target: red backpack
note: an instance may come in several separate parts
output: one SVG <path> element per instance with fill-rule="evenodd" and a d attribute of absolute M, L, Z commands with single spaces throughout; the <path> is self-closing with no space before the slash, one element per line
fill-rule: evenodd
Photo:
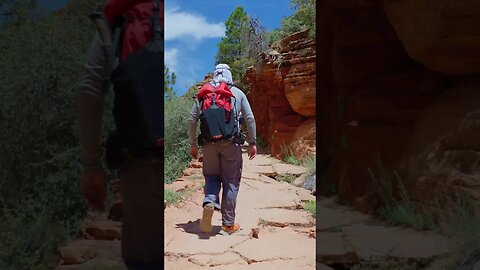
<path fill-rule="evenodd" d="M 201 111 L 205 111 L 207 109 L 212 106 L 214 100 L 216 105 L 221 107 L 225 109 L 227 113 L 231 112 L 233 108 L 231 101 L 231 98 L 234 96 L 227 84 L 225 82 L 221 82 L 216 88 L 212 84 L 208 83 L 201 87 L 197 95 L 197 100 L 204 100 L 201 107 Z M 213 95 L 214 99 L 211 99 Z"/>
<path fill-rule="evenodd" d="M 225 82 L 221 82 L 218 86 L 214 87 L 212 84 L 208 83 L 202 86 L 197 95 L 199 106 L 201 112 L 199 117 L 200 121 L 200 129 L 201 133 L 199 137 L 199 141 L 201 145 L 202 140 L 208 142 L 212 142 L 230 139 L 239 134 L 239 130 L 238 121 L 234 112 L 234 105 L 231 100 L 234 96 L 229 87 Z"/>
<path fill-rule="evenodd" d="M 151 28 L 151 20 L 153 4 L 152 0 L 109 0 L 105 3 L 104 10 L 104 15 L 111 26 L 115 27 L 124 15 L 127 19 L 122 35 L 122 41 L 120 45 L 121 49 L 120 61 L 124 61 L 129 54 L 136 51 L 144 46 L 147 42 L 153 38 L 154 33 Z M 160 1 L 159 12 L 159 19 L 160 29 L 164 28 L 163 22 L 164 6 L 164 1 Z"/>
<path fill-rule="evenodd" d="M 163 96 L 164 76 L 163 11 L 163 0 L 108 0 L 104 7 L 104 14 L 114 33 L 113 38 L 109 35 L 112 45 L 106 53 L 106 67 L 108 76 L 105 80 L 104 87 L 107 92 L 110 81 L 113 85 L 114 99 L 112 112 L 115 120 L 116 130 L 110 138 L 110 142 L 116 142 L 117 146 L 128 150 L 131 155 L 142 158 L 151 156 L 163 158 L 164 126 L 164 111 Z M 112 55 L 118 56 L 120 61 L 117 66 L 113 69 Z"/>

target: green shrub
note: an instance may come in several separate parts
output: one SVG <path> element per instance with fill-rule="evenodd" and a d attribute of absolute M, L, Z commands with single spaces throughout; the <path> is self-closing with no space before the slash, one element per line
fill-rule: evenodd
<path fill-rule="evenodd" d="M 425 205 L 422 210 L 420 206 L 412 201 L 403 183 L 397 173 L 390 173 L 383 166 L 380 159 L 378 159 L 378 169 L 380 177 L 376 177 L 370 168 L 368 169 L 371 176 L 377 185 L 381 187 L 384 204 L 379 210 L 380 215 L 388 222 L 395 225 L 401 225 L 410 227 L 420 230 L 432 230 L 449 238 L 454 245 L 450 247 L 451 253 L 448 269 L 472 269 L 473 265 L 478 259 L 478 254 L 480 254 L 480 209 L 478 203 L 473 200 L 469 195 L 462 192 L 456 192 L 452 191 L 449 195 L 439 195 L 428 208 Z M 393 190 L 393 181 L 394 177 L 397 182 L 399 193 L 399 198 L 395 198 Z"/>
<path fill-rule="evenodd" d="M 296 32 L 304 30 L 309 29 L 309 34 L 310 38 L 315 38 L 316 18 L 315 14 L 316 8 L 315 4 L 316 0 L 292 0 L 291 3 L 292 8 L 295 10 L 294 14 L 290 16 L 282 18 L 281 26 L 269 33 L 270 44 L 275 43 L 288 36 Z"/>
<path fill-rule="evenodd" d="M 55 14 L 47 17 L 36 16 L 35 19 L 27 19 L 19 23 L 3 25 L 0 29 L 0 48 L 3 52 L 0 58 L 0 119 L 2 125 L 0 135 L 0 147 L 3 151 L 0 160 L 0 269 L 50 269 L 57 262 L 56 249 L 78 231 L 79 223 L 86 209 L 80 194 L 79 177 L 81 169 L 79 161 L 78 134 L 76 130 L 76 83 L 83 72 L 87 52 L 95 30 L 87 16 L 98 1 L 71 0 L 62 15 Z"/>
<path fill-rule="evenodd" d="M 296 176 L 292 174 L 286 173 L 285 174 L 281 174 L 276 176 L 275 179 L 278 181 L 284 182 L 291 183 L 296 179 Z"/>
<path fill-rule="evenodd" d="M 303 206 L 303 209 L 307 210 L 312 216 L 316 217 L 316 201 L 307 201 L 309 202 L 305 202 Z"/>
<path fill-rule="evenodd" d="M 261 148 L 266 148 L 268 146 L 268 142 L 263 138 L 262 137 L 257 135 L 256 141 L 257 145 Z"/>
<path fill-rule="evenodd" d="M 409 197 L 408 193 L 405 188 L 402 182 L 399 179 L 400 196 L 399 200 L 393 198 L 384 205 L 380 210 L 380 214 L 385 218 L 391 223 L 395 225 L 402 225 L 412 227 L 417 230 L 433 230 L 437 228 L 434 220 L 433 216 L 418 209 L 417 205 L 412 202 Z"/>
<path fill-rule="evenodd" d="M 377 168 L 380 176 L 376 177 L 371 168 L 367 168 L 372 179 L 379 188 L 384 204 L 379 210 L 379 214 L 388 222 L 394 225 L 398 225 L 411 227 L 417 230 L 435 230 L 437 227 L 432 215 L 423 211 L 411 200 L 407 191 L 397 172 L 391 173 L 384 168 L 380 158 L 377 159 L 378 164 Z M 394 179 L 396 180 L 399 193 L 399 198 L 396 198 L 394 191 Z"/>
<path fill-rule="evenodd" d="M 165 190 L 164 193 L 164 199 L 167 205 L 175 204 L 173 205 L 175 205 L 179 203 L 182 199 L 182 194 L 178 192 L 171 190 Z"/>
<path fill-rule="evenodd" d="M 185 168 L 186 168 L 190 160 L 190 146 L 188 136 L 188 121 L 194 100 L 188 96 L 190 95 L 184 95 L 186 96 L 170 98 L 165 101 L 165 165 L 164 174 L 166 183 L 170 183 L 180 176 Z"/>
<path fill-rule="evenodd" d="M 199 188 L 188 188 L 182 191 L 164 190 L 164 198 L 166 205 L 177 205 L 182 201 L 191 196 Z"/>
<path fill-rule="evenodd" d="M 452 254 L 449 269 L 473 269 L 473 264 L 477 262 L 480 251 L 480 215 L 478 202 L 476 202 L 467 194 L 460 193 L 446 198 L 444 197 L 441 202 L 437 202 L 438 206 L 441 210 L 438 214 L 439 231 L 450 238 L 455 240 L 451 250 Z"/>
<path fill-rule="evenodd" d="M 287 163 L 295 165 L 301 165 L 301 161 L 294 155 L 292 150 L 287 146 L 286 145 L 282 145 L 281 148 L 283 157 L 283 161 L 284 161 Z"/>
<path fill-rule="evenodd" d="M 316 156 L 314 155 L 309 154 L 300 160 L 301 161 L 301 165 L 307 169 L 306 174 L 308 176 L 314 175 L 316 172 Z"/>

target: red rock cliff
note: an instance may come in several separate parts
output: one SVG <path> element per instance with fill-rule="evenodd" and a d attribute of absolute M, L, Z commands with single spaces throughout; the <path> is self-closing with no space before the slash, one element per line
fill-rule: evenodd
<path fill-rule="evenodd" d="M 376 180 L 397 172 L 415 201 L 430 203 L 435 196 L 463 190 L 480 199 L 480 186 L 478 182 L 480 158 L 480 131 L 479 127 L 480 91 L 480 41 L 480 28 L 473 26 L 480 23 L 480 1 L 376 0 L 318 0 L 317 15 L 319 28 L 317 33 L 319 82 L 317 92 L 319 114 L 316 118 L 320 135 L 317 144 L 319 151 L 317 158 L 324 166 L 325 181 L 333 182 L 342 201 L 353 205 L 366 212 L 371 212 L 380 205 L 380 183 Z"/>
<path fill-rule="evenodd" d="M 263 60 L 255 67 L 249 68 L 244 76 L 244 81 L 250 85 L 250 90 L 247 95 L 251 103 L 255 115 L 257 126 L 257 136 L 269 143 L 270 154 L 280 156 L 284 153 L 281 149 L 285 146 L 292 149 L 295 155 L 300 157 L 309 153 L 315 154 L 315 122 L 316 112 L 315 108 L 316 98 L 316 71 L 315 62 L 316 56 L 315 47 L 316 41 L 307 37 L 307 31 L 297 33 L 282 40 L 278 51 L 263 55 Z"/>

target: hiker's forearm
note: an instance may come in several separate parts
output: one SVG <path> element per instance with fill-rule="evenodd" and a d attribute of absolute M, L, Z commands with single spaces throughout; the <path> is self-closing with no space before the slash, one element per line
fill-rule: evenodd
<path fill-rule="evenodd" d="M 247 129 L 248 133 L 247 135 L 247 139 L 246 139 L 249 144 L 255 144 L 256 140 L 256 128 L 255 119 L 252 113 L 251 117 L 245 117 L 245 118 L 247 125 Z"/>
<path fill-rule="evenodd" d="M 84 74 L 81 78 L 79 84 L 78 109 L 81 156 L 82 164 L 86 167 L 101 167 L 101 141 L 102 119 L 104 107 L 104 91 L 103 87 L 105 72 L 105 58 L 101 43 L 98 34 L 93 39 L 89 52 Z"/>
<path fill-rule="evenodd" d="M 102 98 L 92 95 L 84 90 L 79 93 L 78 103 L 79 123 L 81 156 L 81 160 L 84 168 L 97 168 L 102 166 L 101 159 L 101 140 L 102 118 L 104 106 L 103 96 Z"/>
<path fill-rule="evenodd" d="M 196 124 L 189 121 L 188 129 L 189 137 L 189 141 L 191 146 L 195 146 L 197 145 L 196 136 Z"/>
<path fill-rule="evenodd" d="M 243 96 L 244 100 L 242 102 L 242 109 L 241 107 L 243 117 L 246 121 L 248 134 L 246 139 L 249 144 L 254 144 L 256 141 L 256 125 L 254 116 L 249 103 L 245 95 Z"/>
<path fill-rule="evenodd" d="M 197 138 L 196 133 L 198 117 L 199 113 L 196 104 L 194 104 L 192 108 L 190 117 L 188 121 L 188 131 L 189 141 L 191 146 L 196 146 L 197 144 Z"/>

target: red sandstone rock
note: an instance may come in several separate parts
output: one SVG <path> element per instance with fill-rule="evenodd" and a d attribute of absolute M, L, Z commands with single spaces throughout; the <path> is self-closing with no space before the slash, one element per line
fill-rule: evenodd
<path fill-rule="evenodd" d="M 314 116 L 316 113 L 316 90 L 315 62 L 293 65 L 285 79 L 285 93 L 288 100 L 294 111 L 304 116 Z"/>
<path fill-rule="evenodd" d="M 309 154 L 315 155 L 316 143 L 316 120 L 314 117 L 303 122 L 296 130 L 292 139 L 291 148 L 296 157 L 300 157 L 305 156 Z"/>
<path fill-rule="evenodd" d="M 276 63 L 266 62 L 262 63 L 259 68 L 249 68 L 244 76 L 244 81 L 250 85 L 248 96 L 256 119 L 257 129 L 257 136 L 269 143 L 270 153 L 275 156 L 281 156 L 283 146 L 290 147 L 292 140 L 299 125 L 305 120 L 305 116 L 315 116 L 316 93 L 315 80 L 316 69 L 315 64 L 315 40 L 307 38 L 307 31 L 301 31 L 281 40 L 279 49 L 282 59 L 282 63 L 279 67 Z"/>
<path fill-rule="evenodd" d="M 480 1 L 459 1 L 439 0 L 435 1 L 425 0 L 399 0 L 399 1 L 385 1 L 385 12 L 410 56 L 417 61 L 429 68 L 447 75 L 459 75 L 472 74 L 480 72 L 480 42 L 478 38 L 480 34 Z"/>

